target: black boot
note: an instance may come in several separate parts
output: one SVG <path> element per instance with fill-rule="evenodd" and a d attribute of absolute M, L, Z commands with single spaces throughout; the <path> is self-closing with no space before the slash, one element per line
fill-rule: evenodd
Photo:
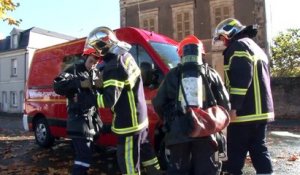
<path fill-rule="evenodd" d="M 77 165 L 74 165 L 72 169 L 72 175 L 87 175 L 88 168 L 86 167 L 81 166 Z"/>
<path fill-rule="evenodd" d="M 164 174 L 163 171 L 160 170 L 159 164 L 154 164 L 156 165 L 150 165 L 145 167 L 145 171 L 147 175 L 163 175 Z"/>

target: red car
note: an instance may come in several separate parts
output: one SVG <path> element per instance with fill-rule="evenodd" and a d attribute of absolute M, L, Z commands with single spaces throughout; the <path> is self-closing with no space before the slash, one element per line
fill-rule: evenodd
<path fill-rule="evenodd" d="M 76 40 L 53 46 L 37 50 L 32 60 L 25 89 L 25 95 L 23 123 L 26 130 L 34 131 L 36 143 L 44 148 L 52 146 L 56 138 L 66 137 L 66 122 L 67 114 L 65 97 L 59 95 L 55 93 L 52 87 L 54 77 L 58 75 L 62 68 L 68 64 L 72 64 L 80 59 L 85 42 L 85 38 L 81 38 Z M 170 68 L 175 67 L 179 62 L 179 58 L 177 52 L 177 42 L 165 36 L 155 33 L 132 27 L 128 27 L 114 30 L 119 39 L 132 45 L 130 52 L 136 60 L 141 69 L 144 83 L 144 88 L 148 111 L 150 135 L 150 139 L 157 151 L 160 147 L 163 136 L 161 123 L 151 104 L 151 100 L 156 94 L 158 86 Z M 112 116 L 110 110 L 100 110 L 101 118 L 104 123 L 104 131 L 96 142 L 104 146 L 114 146 L 116 143 L 116 137 L 110 131 Z"/>

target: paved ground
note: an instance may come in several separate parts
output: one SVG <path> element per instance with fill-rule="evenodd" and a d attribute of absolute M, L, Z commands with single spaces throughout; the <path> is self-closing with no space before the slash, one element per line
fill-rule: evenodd
<path fill-rule="evenodd" d="M 0 175 L 4 175 L 8 174 L 15 175 L 29 175 L 33 174 L 40 175 L 62 175 L 67 174 L 72 164 L 73 157 L 73 153 L 68 140 L 57 141 L 55 146 L 50 149 L 42 149 L 35 144 L 33 134 L 24 132 L 23 128 L 21 115 L 9 115 L 0 113 Z M 276 175 L 295 175 L 300 174 L 300 159 L 300 119 L 298 120 L 278 120 L 270 125 L 269 129 L 267 142 L 269 147 Z M 91 168 L 90 174 L 111 175 L 115 175 L 119 174 L 114 151 L 110 149 L 99 149 L 94 156 L 94 162 Z M 244 170 L 246 175 L 253 175 L 255 172 L 251 164 L 251 160 L 247 158 Z"/>

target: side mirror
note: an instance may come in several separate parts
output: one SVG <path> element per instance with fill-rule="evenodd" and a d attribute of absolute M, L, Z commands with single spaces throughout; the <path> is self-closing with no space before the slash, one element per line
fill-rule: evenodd
<path fill-rule="evenodd" d="M 152 64 L 148 62 L 142 62 L 140 65 L 141 73 L 144 86 L 148 86 L 152 84 L 153 78 L 153 64 Z"/>

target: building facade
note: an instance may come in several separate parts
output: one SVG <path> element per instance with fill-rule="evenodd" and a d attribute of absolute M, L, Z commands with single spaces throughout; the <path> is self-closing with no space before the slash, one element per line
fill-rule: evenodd
<path fill-rule="evenodd" d="M 35 27 L 26 30 L 20 30 L 15 28 L 11 31 L 9 36 L 4 39 L 0 40 L 0 112 L 17 113 L 22 113 L 23 107 L 24 87 L 27 77 L 29 67 L 35 50 L 41 48 L 65 42 L 76 38 L 69 36 L 46 30 Z"/>
<path fill-rule="evenodd" d="M 240 20 L 245 25 L 257 24 L 260 26 L 258 35 L 255 39 L 261 47 L 265 48 L 268 53 L 268 47 L 265 0 L 173 0 L 169 1 L 163 0 L 120 0 L 120 5 L 121 27 L 128 26 L 133 26 L 160 33 L 168 36 L 178 41 L 182 40 L 186 35 L 193 34 L 203 41 L 207 53 L 206 56 L 209 64 L 216 69 L 223 77 L 223 60 L 222 51 L 224 48 L 212 45 L 212 35 L 217 24 L 224 19 L 231 17 Z"/>

